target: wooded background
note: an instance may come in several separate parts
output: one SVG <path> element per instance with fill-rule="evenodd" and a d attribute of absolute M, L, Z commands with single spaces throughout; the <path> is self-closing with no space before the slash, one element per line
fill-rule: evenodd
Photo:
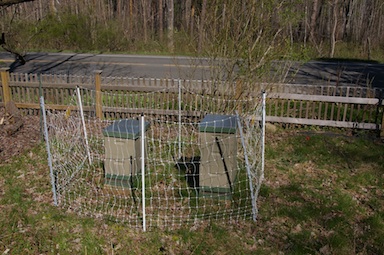
<path fill-rule="evenodd" d="M 378 0 L 250 0 L 244 1 L 222 0 L 81 0 L 74 1 L 66 0 L 36 0 L 0 8 L 0 20 L 1 30 L 6 34 L 6 42 L 13 48 L 21 50 L 31 49 L 78 50 L 123 51 L 172 52 L 197 53 L 201 55 L 216 55 L 221 56 L 246 54 L 261 59 L 273 43 L 274 49 L 279 48 L 281 57 L 305 58 L 309 53 L 318 57 L 336 57 L 342 55 L 339 45 L 346 51 L 353 51 L 356 58 L 372 59 L 375 50 L 384 50 L 384 0 Z M 287 49 L 294 49 L 299 56 L 288 56 Z M 235 46 L 245 50 L 238 50 L 239 54 L 233 51 Z"/>

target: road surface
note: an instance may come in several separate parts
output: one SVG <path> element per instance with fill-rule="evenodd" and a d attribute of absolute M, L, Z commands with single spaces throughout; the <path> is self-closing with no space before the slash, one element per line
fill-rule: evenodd
<path fill-rule="evenodd" d="M 135 77 L 146 78 L 159 78 L 208 79 L 210 76 L 211 64 L 208 60 L 203 58 L 199 59 L 187 57 L 148 56 L 142 55 L 81 54 L 65 53 L 28 53 L 25 58 L 27 62 L 25 65 L 20 65 L 14 58 L 12 54 L 0 52 L 0 65 L 5 66 L 9 66 L 11 72 L 26 73 L 59 74 L 86 75 L 92 74 L 94 70 L 102 70 L 105 76 Z"/>
<path fill-rule="evenodd" d="M 11 72 L 26 73 L 58 74 L 91 75 L 94 70 L 102 70 L 104 76 L 132 77 L 151 78 L 162 78 L 204 80 L 208 80 L 214 77 L 225 78 L 225 71 L 222 64 L 218 61 L 214 61 L 204 58 L 156 56 L 109 54 L 86 54 L 64 53 L 28 53 L 26 56 L 27 63 L 21 66 L 10 53 L 0 52 L 0 66 L 9 66 Z M 372 62 L 342 61 L 322 61 L 316 60 L 301 64 L 295 62 L 288 64 L 285 62 L 275 62 L 275 66 L 277 66 L 284 71 L 284 75 L 276 75 L 276 72 L 271 76 L 277 81 L 288 83 L 301 84 L 315 84 L 328 85 L 369 86 L 380 88 L 384 88 L 384 64 Z"/>
<path fill-rule="evenodd" d="M 328 85 L 351 86 L 358 86 L 378 88 L 384 89 L 384 64 L 374 62 L 338 60 L 322 60 L 324 61 L 316 60 L 312 61 L 300 65 L 296 63 L 293 64 L 290 69 L 285 82 L 295 84 L 309 84 Z"/>

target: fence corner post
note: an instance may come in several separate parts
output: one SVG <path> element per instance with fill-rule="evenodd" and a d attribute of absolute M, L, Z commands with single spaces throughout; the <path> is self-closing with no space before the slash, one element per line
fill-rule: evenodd
<path fill-rule="evenodd" d="M 3 94 L 3 101 L 5 107 L 11 100 L 11 95 L 9 85 L 9 72 L 10 68 L 8 67 L 3 67 L 5 68 L 0 68 L 1 77 Z"/>
<path fill-rule="evenodd" d="M 96 110 L 96 117 L 100 119 L 104 118 L 103 117 L 102 106 L 101 87 L 101 76 L 102 70 L 96 70 L 94 71 L 95 79 L 95 88 L 96 94 L 95 92 L 96 100 L 96 106 L 95 104 Z"/>

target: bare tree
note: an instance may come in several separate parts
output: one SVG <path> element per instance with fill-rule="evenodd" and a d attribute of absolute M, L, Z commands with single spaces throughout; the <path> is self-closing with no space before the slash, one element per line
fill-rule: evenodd
<path fill-rule="evenodd" d="M 240 88 L 242 94 L 255 88 L 245 84 L 255 84 L 255 81 L 260 81 L 266 77 L 269 63 L 278 56 L 280 48 L 279 43 L 284 42 L 289 33 L 282 33 L 284 27 L 287 27 L 289 19 L 283 20 L 278 18 L 279 13 L 283 11 L 281 6 L 271 7 L 269 0 L 255 0 L 245 1 L 240 4 L 236 1 L 226 0 L 215 0 L 211 1 L 207 1 L 206 20 L 203 22 L 204 26 L 199 28 L 206 36 L 202 42 L 201 46 L 205 54 L 212 59 L 216 60 L 213 64 L 212 73 L 214 77 L 209 77 L 207 79 L 225 81 L 238 84 L 237 90 Z M 268 76 L 269 81 L 276 78 Z M 218 27 L 213 27 L 212 24 L 217 24 Z"/>
<path fill-rule="evenodd" d="M 35 31 L 39 30 L 38 23 L 44 23 L 45 17 L 57 16 L 58 22 L 69 22 L 61 19 L 67 15 L 79 16 L 79 21 L 86 19 L 86 27 L 93 31 L 90 36 L 81 33 L 75 37 L 84 36 L 83 41 L 89 40 L 90 49 L 99 45 L 101 41 L 98 37 L 102 35 L 101 31 L 108 31 L 108 35 L 117 38 L 110 38 L 114 45 L 121 44 L 115 49 L 126 49 L 127 45 L 134 51 L 137 44 L 126 44 L 127 40 L 134 42 L 144 42 L 152 40 L 158 40 L 163 43 L 166 35 L 169 51 L 173 51 L 176 44 L 174 36 L 176 28 L 186 32 L 185 36 L 189 37 L 188 49 L 195 49 L 196 53 L 204 54 L 211 45 L 223 43 L 220 54 L 226 55 L 234 42 L 239 39 L 250 40 L 248 46 L 253 53 L 260 50 L 259 45 L 264 43 L 268 46 L 274 45 L 265 40 L 254 46 L 261 33 L 273 40 L 275 31 L 279 31 L 276 42 L 288 35 L 287 41 L 281 42 L 307 49 L 313 48 L 317 50 L 317 57 L 326 54 L 330 56 L 337 56 L 337 49 L 339 45 L 352 45 L 359 48 L 360 57 L 369 55 L 381 47 L 384 37 L 384 7 L 383 0 L 362 1 L 358 0 L 286 0 L 282 1 L 254 0 L 241 1 L 219 0 L 88 0 L 73 1 L 69 0 L 0 0 L 0 21 L 5 37 L 2 44 L 7 43 L 6 47 L 14 49 L 27 41 L 23 38 L 33 37 L 34 30 L 24 31 L 17 25 L 21 24 L 36 25 Z M 63 46 L 68 37 L 68 33 L 75 33 L 69 29 L 67 33 L 62 33 L 66 38 L 55 38 L 51 41 L 61 41 Z M 38 48 L 41 40 L 28 42 L 31 48 Z M 73 18 L 70 24 L 62 24 L 68 27 L 73 26 Z M 236 45 L 239 52 L 242 45 Z M 254 10 L 254 14 L 249 13 L 250 9 Z M 250 36 L 253 40 L 245 39 Z M 323 51 L 326 46 L 327 52 Z M 57 44 L 52 43 L 53 47 Z"/>

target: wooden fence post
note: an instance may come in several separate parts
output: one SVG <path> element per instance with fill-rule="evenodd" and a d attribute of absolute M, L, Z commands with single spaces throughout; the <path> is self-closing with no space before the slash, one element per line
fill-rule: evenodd
<path fill-rule="evenodd" d="M 100 119 L 104 118 L 103 117 L 102 106 L 101 85 L 101 76 L 102 70 L 95 70 L 94 73 L 95 77 L 95 81 L 96 101 L 96 117 Z"/>
<path fill-rule="evenodd" d="M 11 95 L 9 85 L 9 67 L 5 67 L 0 69 L 1 75 L 2 86 L 3 94 L 3 101 L 5 107 L 11 100 Z"/>
<path fill-rule="evenodd" d="M 236 93 L 235 98 L 235 104 L 237 104 L 237 109 L 238 113 L 242 113 L 242 104 L 241 99 L 243 92 L 243 82 L 240 78 L 240 80 L 237 80 L 235 86 L 236 86 L 235 89 L 236 90 L 235 93 Z"/>

